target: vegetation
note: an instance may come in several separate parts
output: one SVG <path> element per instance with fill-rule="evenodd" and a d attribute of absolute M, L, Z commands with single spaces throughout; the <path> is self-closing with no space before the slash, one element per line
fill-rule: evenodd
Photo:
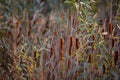
<path fill-rule="evenodd" d="M 120 0 L 0 0 L 0 58 L 0 80 L 119 80 L 120 78 L 120 20 Z"/>

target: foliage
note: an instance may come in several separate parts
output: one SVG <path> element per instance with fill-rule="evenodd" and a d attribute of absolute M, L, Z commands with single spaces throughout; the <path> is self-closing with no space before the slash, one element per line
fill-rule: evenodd
<path fill-rule="evenodd" d="M 111 16 L 108 12 L 111 10 L 111 3 L 106 1 L 107 6 L 102 12 L 101 10 L 104 5 L 102 1 L 96 0 L 97 1 L 91 0 L 65 0 L 63 4 L 61 0 L 60 6 L 52 6 L 52 1 L 57 4 L 57 2 L 53 0 L 45 0 L 45 2 L 42 0 L 19 0 L 15 2 L 15 0 L 0 0 L 0 11 L 1 9 L 0 16 L 0 80 L 87 80 L 91 79 L 92 80 L 96 80 L 100 79 L 105 80 L 112 79 L 119 80 L 120 71 L 119 70 L 120 57 L 119 56 L 120 48 L 119 50 L 120 39 L 119 34 L 120 36 L 119 11 L 120 5 L 115 4 L 118 9 L 112 13 L 117 15 L 112 15 L 112 21 L 110 20 Z M 108 14 L 107 17 L 99 18 L 104 15 Z M 115 27 L 111 29 L 112 26 L 116 26 Z M 115 7 L 113 2 L 113 8 Z M 100 22 L 101 20 L 102 18 L 102 22 Z M 101 11 L 101 13 L 98 12 Z"/>

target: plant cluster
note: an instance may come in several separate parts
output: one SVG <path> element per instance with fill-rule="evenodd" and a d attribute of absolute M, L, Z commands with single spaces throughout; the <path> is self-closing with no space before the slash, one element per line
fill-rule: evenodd
<path fill-rule="evenodd" d="M 15 2 L 15 0 L 0 0 L 0 58 L 0 80 L 110 80 L 119 80 L 120 78 L 120 38 L 120 23 L 119 25 L 120 17 L 120 5 L 117 5 L 120 1 L 116 0 L 116 5 L 113 0 L 109 2 L 89 0 L 65 0 L 63 4 L 61 0 L 59 7 L 59 9 L 55 8 L 52 11 L 52 5 L 51 10 L 47 7 L 45 2 L 41 0 L 19 0 Z M 108 4 L 103 11 L 104 4 Z M 114 7 L 117 7 L 116 11 L 113 10 Z M 47 2 L 51 1 L 53 0 L 49 0 Z"/>

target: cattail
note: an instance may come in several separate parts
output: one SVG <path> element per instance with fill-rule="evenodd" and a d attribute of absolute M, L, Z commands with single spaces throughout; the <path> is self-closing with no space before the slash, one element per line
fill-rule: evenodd
<path fill-rule="evenodd" d="M 109 31 L 112 36 L 113 29 L 113 27 L 112 23 L 109 23 Z"/>
<path fill-rule="evenodd" d="M 76 38 L 76 49 L 79 49 L 79 40 L 80 39 Z"/>
<path fill-rule="evenodd" d="M 31 34 L 32 30 L 31 26 L 29 26 L 28 35 L 29 37 Z"/>
<path fill-rule="evenodd" d="M 106 71 L 106 67 L 104 63 L 103 65 L 103 73 L 104 75 Z"/>
<path fill-rule="evenodd" d="M 62 37 L 60 40 L 60 47 L 62 51 L 64 48 L 64 39 Z"/>
<path fill-rule="evenodd" d="M 37 53 L 36 55 L 37 51 L 35 51 L 34 54 L 34 59 L 36 62 L 37 58 Z"/>
<path fill-rule="evenodd" d="M 102 25 L 103 21 L 104 20 L 99 20 L 99 25 Z"/>
<path fill-rule="evenodd" d="M 64 51 L 62 49 L 61 51 L 61 60 L 63 60 L 64 55 Z"/>
<path fill-rule="evenodd" d="M 72 47 L 74 43 L 74 39 L 71 35 L 70 40 L 70 47 Z"/>
<path fill-rule="evenodd" d="M 114 56 L 114 63 L 116 66 L 118 59 L 118 51 L 115 51 Z"/>
<path fill-rule="evenodd" d="M 73 40 L 74 38 L 72 36 L 70 37 L 70 41 L 69 52 L 70 57 L 72 52 Z"/>
<path fill-rule="evenodd" d="M 92 58 L 91 54 L 89 54 L 88 63 L 91 63 L 92 62 Z"/>
<path fill-rule="evenodd" d="M 102 32 L 104 33 L 105 32 L 104 28 Z M 103 35 L 104 40 L 105 39 L 105 35 Z"/>
<path fill-rule="evenodd" d="M 21 33 L 22 29 L 21 26 L 19 29 L 17 38 L 20 38 Z"/>
<path fill-rule="evenodd" d="M 32 32 L 31 28 L 32 29 L 30 24 L 30 20 L 28 18 L 27 21 L 28 33 L 27 33 L 29 37 L 31 34 L 31 30 Z M 35 24 L 36 20 L 32 23 Z"/>
<path fill-rule="evenodd" d="M 61 51 L 60 49 L 61 60 L 64 56 L 64 39 L 62 37 L 60 40 L 60 47 Z"/>
<path fill-rule="evenodd" d="M 68 70 L 70 68 L 71 62 L 69 59 L 68 64 Z"/>
<path fill-rule="evenodd" d="M 92 38 L 94 42 L 95 40 L 95 36 L 93 34 Z"/>
<path fill-rule="evenodd" d="M 69 53 L 70 57 L 72 52 L 71 51 L 71 47 L 69 47 Z"/>
<path fill-rule="evenodd" d="M 112 40 L 112 47 L 114 47 L 114 44 L 115 40 L 113 38 Z"/>
<path fill-rule="evenodd" d="M 50 49 L 50 58 L 53 54 L 53 52 L 54 50 L 52 46 Z"/>

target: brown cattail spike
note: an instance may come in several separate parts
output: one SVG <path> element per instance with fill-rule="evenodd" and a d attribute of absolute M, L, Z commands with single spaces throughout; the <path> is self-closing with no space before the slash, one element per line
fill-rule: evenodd
<path fill-rule="evenodd" d="M 60 49 L 61 60 L 64 56 L 64 39 L 62 37 L 60 40 L 60 47 L 61 51 Z"/>
<path fill-rule="evenodd" d="M 17 38 L 20 38 L 21 32 L 22 28 L 21 30 L 21 26 L 19 29 Z"/>
<path fill-rule="evenodd" d="M 79 49 L 79 40 L 80 39 L 76 38 L 76 49 Z"/>
<path fill-rule="evenodd" d="M 70 39 L 70 47 L 74 46 L 73 45 L 74 38 L 71 36 Z"/>
<path fill-rule="evenodd" d="M 112 36 L 113 29 L 113 26 L 111 22 L 109 24 L 109 31 Z"/>
<path fill-rule="evenodd" d="M 114 63 L 116 66 L 118 59 L 118 51 L 115 51 L 114 56 Z"/>
<path fill-rule="evenodd" d="M 69 53 L 70 57 L 72 52 L 71 51 L 71 47 L 69 47 Z"/>
<path fill-rule="evenodd" d="M 113 38 L 112 40 L 112 47 L 114 47 L 114 44 L 115 40 Z"/>
<path fill-rule="evenodd" d="M 50 49 L 50 58 L 53 54 L 53 50 L 54 50 L 52 46 Z"/>
<path fill-rule="evenodd" d="M 64 48 L 64 39 L 62 37 L 60 40 L 60 47 L 62 51 Z"/>
<path fill-rule="evenodd" d="M 103 73 L 104 75 L 106 71 L 106 67 L 104 63 L 103 65 Z"/>
<path fill-rule="evenodd" d="M 72 51 L 72 47 L 74 43 L 73 40 L 74 39 L 71 35 L 70 39 L 70 43 L 69 50 L 69 55 L 71 56 Z"/>
<path fill-rule="evenodd" d="M 91 54 L 89 54 L 88 63 L 91 63 L 92 62 L 92 58 Z"/>
<path fill-rule="evenodd" d="M 34 59 L 36 62 L 37 58 L 36 59 L 37 53 L 36 55 L 37 51 L 36 50 L 34 53 Z"/>
<path fill-rule="evenodd" d="M 95 36 L 93 34 L 92 39 L 93 37 L 93 41 L 95 41 Z"/>

